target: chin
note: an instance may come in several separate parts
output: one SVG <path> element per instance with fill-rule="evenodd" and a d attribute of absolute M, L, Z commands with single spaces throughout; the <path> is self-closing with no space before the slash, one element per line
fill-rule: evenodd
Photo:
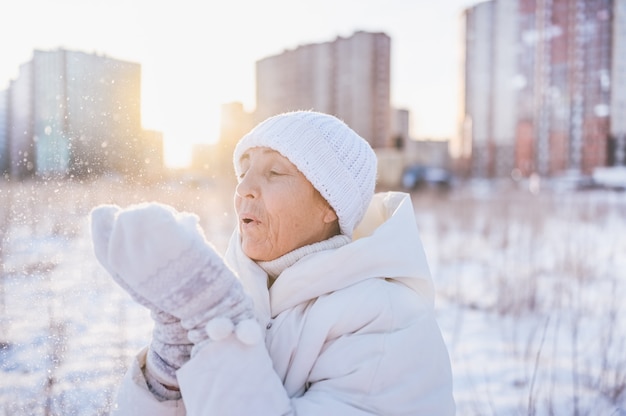
<path fill-rule="evenodd" d="M 255 261 L 266 261 L 266 254 L 265 256 L 262 250 L 255 249 L 254 247 L 251 247 L 244 242 L 242 244 L 242 249 L 245 255 L 251 259 Z"/>

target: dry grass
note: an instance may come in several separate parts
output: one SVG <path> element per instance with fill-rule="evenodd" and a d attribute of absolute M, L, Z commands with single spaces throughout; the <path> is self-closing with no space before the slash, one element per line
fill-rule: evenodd
<path fill-rule="evenodd" d="M 435 270 L 435 279 L 441 299 L 456 306 L 459 316 L 455 331 L 461 331 L 464 311 L 479 311 L 493 319 L 495 339 L 501 338 L 511 351 L 506 354 L 525 368 L 515 383 L 525 387 L 526 394 L 521 394 L 517 414 L 595 414 L 599 403 L 611 403 L 619 408 L 626 399 L 626 357 L 623 353 L 626 346 L 626 306 L 620 301 L 626 293 L 624 254 L 626 250 L 626 199 L 623 195 L 594 192 L 533 194 L 509 188 L 479 191 L 467 188 L 451 193 L 426 192 L 413 195 L 419 225 L 424 234 L 425 246 Z M 475 397 L 483 409 L 491 408 L 484 397 Z M 454 343 L 469 342 L 461 335 L 453 335 Z"/>

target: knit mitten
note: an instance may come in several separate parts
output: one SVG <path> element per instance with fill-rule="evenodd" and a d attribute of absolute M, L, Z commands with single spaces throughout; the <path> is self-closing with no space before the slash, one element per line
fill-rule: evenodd
<path fill-rule="evenodd" d="M 222 258 L 206 240 L 198 224 L 198 217 L 188 213 L 180 213 L 168 206 L 154 203 L 136 205 L 124 210 L 113 206 L 101 206 L 92 211 L 92 230 L 96 256 L 117 282 L 138 301 L 180 319 L 182 327 L 188 330 L 188 337 L 196 346 L 192 351 L 192 356 L 207 339 L 219 340 L 235 332 L 239 340 L 250 345 L 260 341 L 261 331 L 253 316 L 253 305 L 233 272 L 227 267 Z"/>
<path fill-rule="evenodd" d="M 182 327 L 179 319 L 165 312 L 131 289 L 123 280 L 119 279 L 107 261 L 107 242 L 109 241 L 115 216 L 120 212 L 120 207 L 109 205 L 103 205 L 93 210 L 91 217 L 91 231 L 96 257 L 118 284 L 130 294 L 134 300 L 150 310 L 154 325 L 152 333 L 152 339 L 148 349 L 146 364 L 148 383 L 152 392 L 162 399 L 173 399 L 181 393 L 171 391 L 163 386 L 177 387 L 176 371 L 189 360 L 193 345 L 188 338 L 188 331 Z"/>
<path fill-rule="evenodd" d="M 187 336 L 188 332 L 181 324 L 179 319 L 163 311 L 151 310 L 151 316 L 154 322 L 151 342 L 147 351 L 146 366 L 147 381 L 152 392 L 162 399 L 178 399 L 179 393 L 168 390 L 162 386 L 178 387 L 176 371 L 189 360 L 193 345 Z"/>

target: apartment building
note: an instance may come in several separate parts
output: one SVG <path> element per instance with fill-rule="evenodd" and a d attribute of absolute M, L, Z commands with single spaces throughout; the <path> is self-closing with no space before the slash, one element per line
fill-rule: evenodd
<path fill-rule="evenodd" d="M 257 93 L 257 106 L 254 117 L 256 122 L 278 113 L 295 110 L 314 110 L 332 114 L 343 120 L 370 143 L 375 148 L 389 147 L 393 145 L 390 108 L 390 54 L 391 42 L 389 36 L 383 33 L 372 33 L 360 31 L 348 37 L 339 37 L 331 42 L 304 45 L 258 61 L 256 65 Z"/>
<path fill-rule="evenodd" d="M 142 171 L 147 156 L 153 151 L 147 143 L 141 127 L 141 109 L 140 100 L 141 68 L 139 64 L 115 59 L 100 55 L 60 49 L 49 51 L 35 50 L 31 61 L 21 64 L 18 77 L 9 85 L 9 127 L 8 132 L 10 172 L 13 177 L 64 175 L 76 175 L 95 174 L 110 171 L 133 175 Z"/>
<path fill-rule="evenodd" d="M 619 115 L 619 106 L 625 104 L 623 63 L 625 51 L 623 35 L 624 6 L 614 0 L 491 0 L 467 9 L 464 14 L 465 34 L 464 98 L 461 107 L 459 148 L 471 148 L 470 172 L 475 176 L 498 177 L 509 175 L 514 169 L 525 175 L 536 173 L 544 176 L 557 175 L 567 171 L 591 173 L 593 169 L 624 159 L 617 150 L 624 147 L 625 130 Z"/>

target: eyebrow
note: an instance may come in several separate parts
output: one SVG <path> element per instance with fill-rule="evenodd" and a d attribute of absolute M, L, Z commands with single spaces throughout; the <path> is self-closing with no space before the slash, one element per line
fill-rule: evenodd
<path fill-rule="evenodd" d="M 240 157 L 239 162 L 250 159 L 249 149 Z M 264 148 L 262 151 L 263 154 L 273 153 L 277 153 L 280 154 L 280 153 L 273 149 L 269 148 Z"/>

